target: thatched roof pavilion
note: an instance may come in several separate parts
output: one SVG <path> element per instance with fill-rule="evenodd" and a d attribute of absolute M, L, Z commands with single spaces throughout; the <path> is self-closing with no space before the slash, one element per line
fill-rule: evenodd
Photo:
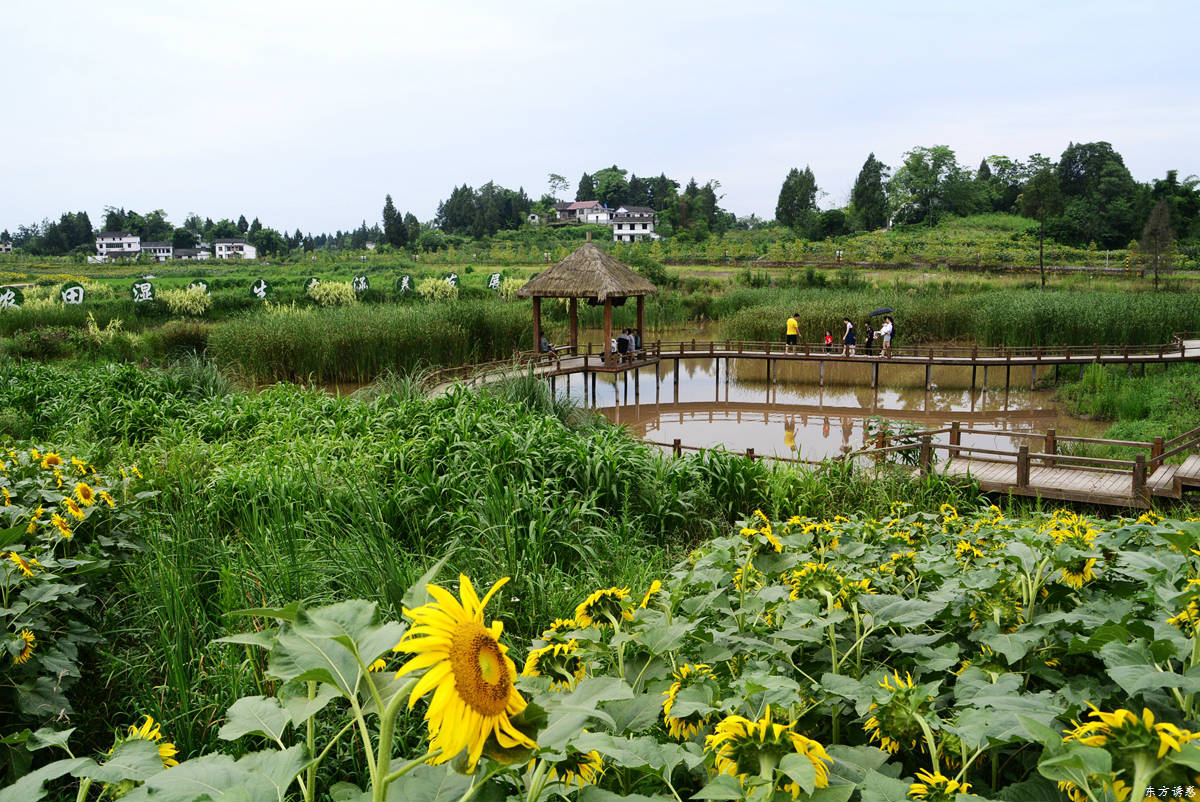
<path fill-rule="evenodd" d="M 593 244 L 589 236 L 585 243 L 558 263 L 537 275 L 518 290 L 517 296 L 533 298 L 535 351 L 539 347 L 541 336 L 540 303 L 541 298 L 569 298 L 570 346 L 578 347 L 577 299 L 585 297 L 591 304 L 604 304 L 604 352 L 612 338 L 612 306 L 623 304 L 626 297 L 637 297 L 637 330 L 642 331 L 644 319 L 644 296 L 659 293 L 655 285 Z"/>

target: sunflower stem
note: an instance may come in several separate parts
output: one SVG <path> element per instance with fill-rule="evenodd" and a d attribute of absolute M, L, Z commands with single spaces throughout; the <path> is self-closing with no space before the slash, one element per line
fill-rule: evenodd
<path fill-rule="evenodd" d="M 303 791 L 305 802 L 312 802 L 315 798 L 315 781 L 317 764 L 315 760 L 306 771 L 306 778 Z M 306 743 L 309 756 L 315 755 L 315 714 L 309 716 L 306 722 Z M 310 702 L 316 698 L 317 688 L 317 682 L 309 680 L 307 684 L 307 697 Z"/>
<path fill-rule="evenodd" d="M 76 798 L 76 802 L 84 802 L 94 780 L 88 779 L 82 779 Z"/>
<path fill-rule="evenodd" d="M 383 802 L 386 796 L 386 787 L 393 780 L 429 757 L 429 755 L 408 763 L 394 776 L 389 773 L 393 745 L 395 721 L 404 700 L 416 685 L 418 678 L 412 678 L 395 693 L 385 708 L 377 701 L 381 712 L 380 729 L 373 798 L 376 802 Z M 366 677 L 377 700 L 379 696 L 368 673 Z"/>
<path fill-rule="evenodd" d="M 379 800 L 385 799 L 386 795 L 386 788 L 390 783 L 403 776 L 418 766 L 441 754 L 441 748 L 430 751 L 421 757 L 410 760 L 394 771 L 384 777 L 380 784 L 384 792 L 375 794 L 375 797 Z"/>
<path fill-rule="evenodd" d="M 526 797 L 526 802 L 537 802 L 540 798 L 545 782 L 548 771 L 549 764 L 545 759 L 540 759 L 535 769 L 531 778 Z"/>
<path fill-rule="evenodd" d="M 1146 787 L 1160 768 L 1160 763 L 1144 751 L 1139 751 L 1133 756 L 1134 770 L 1133 787 L 1129 800 L 1143 800 L 1146 796 Z"/>
<path fill-rule="evenodd" d="M 475 781 L 471 785 L 459 800 L 459 802 L 468 802 L 480 788 L 482 788 L 490 778 L 506 767 L 502 765 L 497 764 L 484 775 L 482 779 Z"/>

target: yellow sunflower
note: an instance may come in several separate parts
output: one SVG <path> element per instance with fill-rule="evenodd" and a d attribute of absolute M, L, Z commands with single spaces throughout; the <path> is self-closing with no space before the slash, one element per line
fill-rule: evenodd
<path fill-rule="evenodd" d="M 89 466 L 86 462 L 81 460 L 76 457 L 72 457 L 71 462 L 80 475 L 86 475 Z"/>
<path fill-rule="evenodd" d="M 1167 619 L 1167 623 L 1179 629 L 1190 637 L 1195 634 L 1200 623 L 1200 608 L 1195 600 L 1191 600 L 1188 604 L 1178 615 Z"/>
<path fill-rule="evenodd" d="M 13 664 L 22 664 L 26 662 L 30 659 L 37 644 L 36 637 L 30 629 L 25 628 L 18 634 L 22 645 L 20 650 L 13 658 Z"/>
<path fill-rule="evenodd" d="M 593 750 L 586 753 L 580 752 L 572 752 L 564 759 L 551 764 L 549 771 L 550 777 L 560 779 L 568 789 L 573 783 L 582 788 L 588 785 L 595 785 L 602 776 L 604 770 L 603 761 L 599 753 Z"/>
<path fill-rule="evenodd" d="M 573 639 L 565 643 L 552 643 L 538 649 L 531 650 L 522 671 L 522 676 L 544 676 L 551 677 L 551 688 L 570 688 L 575 681 L 583 677 L 586 667 L 577 654 L 578 642 Z"/>
<path fill-rule="evenodd" d="M 616 626 L 622 619 L 632 619 L 632 611 L 625 606 L 625 601 L 630 595 L 630 589 L 612 587 L 594 592 L 578 605 L 574 613 L 574 619 L 581 628 L 594 625 L 598 627 Z"/>
<path fill-rule="evenodd" d="M 949 778 L 940 773 L 931 773 L 922 769 L 917 771 L 916 778 L 918 782 L 911 784 L 907 795 L 911 798 L 926 800 L 926 802 L 953 802 L 959 793 L 965 794 L 969 793 L 970 785 L 965 782 L 959 782 Z"/>
<path fill-rule="evenodd" d="M 147 714 L 141 726 L 130 726 L 125 740 L 145 740 L 156 744 L 159 756 L 165 769 L 179 764 L 175 757 L 178 751 L 174 744 L 163 740 L 159 724 Z"/>
<path fill-rule="evenodd" d="M 86 507 L 95 504 L 96 497 L 96 493 L 91 486 L 84 482 L 79 482 L 75 484 L 73 494 L 80 504 Z"/>
<path fill-rule="evenodd" d="M 8 488 L 6 487 L 0 487 L 0 493 L 2 493 L 3 499 L 3 506 L 11 506 L 11 495 Z"/>
<path fill-rule="evenodd" d="M 40 463 L 41 468 L 49 470 L 56 469 L 64 464 L 63 460 L 59 454 L 55 452 L 49 452 L 42 456 Z M 34 459 L 39 458 L 35 449 L 31 452 Z"/>
<path fill-rule="evenodd" d="M 6 554 L 10 561 L 27 577 L 34 577 L 33 568 L 41 568 L 40 564 L 36 559 L 31 557 L 27 560 L 15 551 L 11 551 L 4 553 L 0 553 L 0 558 Z"/>
<path fill-rule="evenodd" d="M 902 747 L 911 749 L 923 747 L 923 731 L 918 719 L 929 713 L 932 705 L 933 698 L 916 687 L 909 673 L 902 677 L 897 672 L 887 676 L 877 684 L 886 692 L 886 699 L 877 694 L 869 709 L 872 714 L 863 725 L 863 730 L 869 734 L 869 742 L 878 741 L 881 749 L 894 754 Z"/>
<path fill-rule="evenodd" d="M 662 584 L 660 580 L 656 579 L 652 581 L 638 608 L 642 609 L 646 609 L 654 596 L 662 591 Z"/>
<path fill-rule="evenodd" d="M 26 534 L 31 535 L 35 532 L 39 524 L 41 523 L 40 518 L 44 511 L 44 506 L 39 505 L 34 512 L 26 529 Z"/>
<path fill-rule="evenodd" d="M 51 524 L 59 530 L 59 532 L 64 539 L 70 540 L 72 537 L 72 532 L 68 523 L 63 517 L 56 513 L 51 515 Z"/>
<path fill-rule="evenodd" d="M 430 762 L 442 764 L 467 749 L 469 770 L 473 771 L 490 736 L 494 736 L 501 748 L 536 747 L 535 743 L 512 725 L 510 717 L 522 713 L 527 704 L 513 685 L 517 670 L 499 640 L 503 624 L 494 620 L 489 628 L 484 626 L 484 608 L 494 593 L 508 581 L 507 577 L 497 581 L 481 601 L 467 576 L 460 575 L 460 600 L 436 584 L 425 586 L 435 600 L 414 610 L 403 611 L 415 623 L 393 650 L 415 655 L 397 671 L 397 676 L 424 669 L 423 675 L 410 694 L 410 710 L 423 695 L 433 694 L 425 715 L 432 749 L 441 751 Z"/>
<path fill-rule="evenodd" d="M 680 740 L 687 740 L 700 733 L 710 720 L 712 714 L 702 714 L 697 711 L 693 711 L 682 717 L 671 716 L 672 711 L 681 690 L 716 678 L 708 664 L 684 664 L 673 673 L 674 681 L 668 690 L 662 693 L 666 698 L 663 704 L 663 714 L 670 736 Z"/>
<path fill-rule="evenodd" d="M 102 490 L 98 490 L 98 496 L 111 508 L 116 506 L 111 496 L 106 491 Z"/>
<path fill-rule="evenodd" d="M 1094 557 L 1074 561 L 1063 568 L 1061 574 L 1061 582 L 1077 589 L 1081 589 L 1084 583 L 1095 578 L 1095 574 L 1092 570 L 1097 561 Z"/>
<path fill-rule="evenodd" d="M 546 640 L 562 640 L 564 636 L 563 633 L 580 628 L 580 625 L 572 618 L 556 618 L 550 627 L 542 632 L 541 639 Z"/>
<path fill-rule="evenodd" d="M 63 504 L 69 514 L 77 520 L 83 520 L 85 514 L 78 504 L 72 498 L 67 498 L 63 500 Z"/>
<path fill-rule="evenodd" d="M 828 764 L 832 765 L 832 760 L 820 743 L 794 731 L 794 724 L 772 723 L 769 705 L 762 720 L 754 721 L 736 715 L 728 716 L 718 724 L 714 733 L 706 738 L 705 749 L 715 754 L 715 767 L 718 773 L 737 777 L 743 784 L 747 778 L 773 772 L 784 756 L 794 753 L 804 756 L 813 765 L 816 788 L 828 787 Z M 801 786 L 782 776 L 776 783 L 775 789 L 791 793 L 794 800 L 801 793 Z"/>

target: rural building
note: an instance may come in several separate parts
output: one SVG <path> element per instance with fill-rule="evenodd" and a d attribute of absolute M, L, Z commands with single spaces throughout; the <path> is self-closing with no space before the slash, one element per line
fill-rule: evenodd
<path fill-rule="evenodd" d="M 634 242 L 646 239 L 660 239 L 660 235 L 654 233 L 655 211 L 649 207 L 626 205 L 621 205 L 611 216 L 614 242 Z"/>
<path fill-rule="evenodd" d="M 142 243 L 141 251 L 158 262 L 164 262 L 173 258 L 174 247 L 172 243 L 166 242 L 154 242 L 149 241 Z"/>
<path fill-rule="evenodd" d="M 102 261 L 114 258 L 137 258 L 141 251 L 141 241 L 139 236 L 121 231 L 116 232 L 102 232 L 97 236 L 96 243 L 97 255 Z"/>
<path fill-rule="evenodd" d="M 0 253 L 12 253 L 13 247 L 11 242 L 0 242 Z"/>
<path fill-rule="evenodd" d="M 199 248 L 180 248 L 174 250 L 174 258 L 180 260 L 205 260 L 211 258 L 211 251 Z"/>
<path fill-rule="evenodd" d="M 256 248 L 252 245 L 248 244 L 244 238 L 219 238 L 214 240 L 215 248 L 215 258 L 220 259 L 228 259 L 232 258 L 245 259 L 256 259 Z"/>
<path fill-rule="evenodd" d="M 594 223 L 606 224 L 610 222 L 611 211 L 599 201 L 592 200 L 590 201 L 579 201 L 567 204 L 556 204 L 555 208 L 558 220 L 567 222 Z"/>

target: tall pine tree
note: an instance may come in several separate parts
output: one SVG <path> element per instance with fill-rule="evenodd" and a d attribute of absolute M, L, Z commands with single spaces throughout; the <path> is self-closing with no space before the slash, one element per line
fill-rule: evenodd
<path fill-rule="evenodd" d="M 780 224 L 788 226 L 801 235 L 808 235 L 815 217 L 817 188 L 814 175 L 808 165 L 803 171 L 793 168 L 788 173 L 781 187 L 776 210 L 776 219 Z"/>
<path fill-rule="evenodd" d="M 407 242 L 407 232 L 402 217 L 394 205 L 391 195 L 387 194 L 382 213 L 384 239 L 387 244 L 396 248 L 403 248 Z"/>
<path fill-rule="evenodd" d="M 585 172 L 582 176 L 578 184 L 575 201 L 587 201 L 596 199 L 596 190 L 594 181 L 591 175 Z"/>
<path fill-rule="evenodd" d="M 888 211 L 884 183 L 888 170 L 887 166 L 878 161 L 871 153 L 858 174 L 852 192 L 851 199 L 855 211 L 857 228 L 867 230 L 874 230 L 884 227 L 888 221 Z"/>

